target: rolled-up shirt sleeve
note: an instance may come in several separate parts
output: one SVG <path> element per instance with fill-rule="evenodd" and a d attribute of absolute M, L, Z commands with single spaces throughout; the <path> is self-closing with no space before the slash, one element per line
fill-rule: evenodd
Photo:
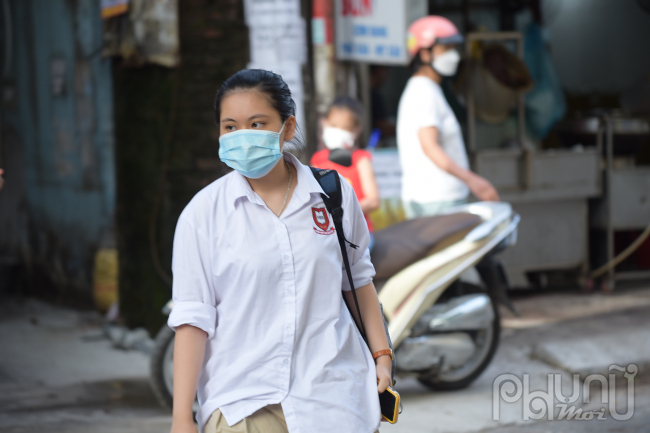
<path fill-rule="evenodd" d="M 174 238 L 172 262 L 173 280 L 172 298 L 173 302 L 173 307 L 167 323 L 169 327 L 175 330 L 180 326 L 185 324 L 194 326 L 203 330 L 208 334 L 208 338 L 212 338 L 215 334 L 217 321 L 216 296 L 210 275 L 211 264 L 210 245 L 207 234 L 196 227 L 182 214 L 178 221 Z"/>
<path fill-rule="evenodd" d="M 343 222 L 344 234 L 347 240 L 357 245 L 357 250 L 346 243 L 346 250 L 348 255 L 352 277 L 355 288 L 359 288 L 371 283 L 375 274 L 375 269 L 371 262 L 369 250 L 370 237 L 368 226 L 355 193 L 351 185 L 341 176 L 343 217 Z M 344 265 L 343 266 L 343 273 L 342 286 L 343 290 L 348 291 L 351 289 Z"/>

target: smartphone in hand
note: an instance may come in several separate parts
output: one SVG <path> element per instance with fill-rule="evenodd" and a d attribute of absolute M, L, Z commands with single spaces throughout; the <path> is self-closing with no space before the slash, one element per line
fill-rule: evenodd
<path fill-rule="evenodd" d="M 399 393 L 389 386 L 384 392 L 379 394 L 380 405 L 382 417 L 383 419 L 392 424 L 396 423 L 398 419 L 400 402 L 400 397 Z"/>

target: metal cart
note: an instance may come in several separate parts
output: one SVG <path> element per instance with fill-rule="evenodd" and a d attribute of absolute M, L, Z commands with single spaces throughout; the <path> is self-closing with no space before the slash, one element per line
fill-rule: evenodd
<path fill-rule="evenodd" d="M 650 224 L 650 166 L 640 167 L 633 164 L 625 165 L 615 165 L 615 151 L 617 151 L 617 140 L 625 142 L 649 140 L 650 136 L 650 122 L 640 119 L 617 117 L 607 115 L 600 118 L 597 125 L 593 125 L 592 131 L 597 133 L 599 143 L 605 142 L 605 164 L 603 169 L 604 185 L 604 193 L 602 198 L 594 203 L 591 222 L 592 228 L 605 230 L 606 246 L 606 262 L 610 262 L 614 257 L 615 253 L 614 244 L 614 232 L 618 230 L 642 230 Z M 633 279 L 650 278 L 650 270 L 617 272 L 613 266 L 607 273 L 603 285 L 604 290 L 614 290 L 616 281 Z"/>
<path fill-rule="evenodd" d="M 474 170 L 492 182 L 503 200 L 511 203 L 513 207 L 522 217 L 517 245 L 509 249 L 501 256 L 512 286 L 526 288 L 531 286 L 529 275 L 533 273 L 544 276 L 551 271 L 575 270 L 581 282 L 585 282 L 589 267 L 588 235 L 589 231 L 588 198 L 600 196 L 601 190 L 598 148 L 580 146 L 573 149 L 558 149 L 539 151 L 525 146 L 525 114 L 524 95 L 519 95 L 516 108 L 518 148 L 481 150 L 477 148 L 476 112 L 473 89 L 469 86 L 467 94 L 467 143 Z M 523 36 L 517 32 L 471 33 L 467 35 L 467 55 L 475 41 L 515 41 L 518 57 L 523 58 Z"/>

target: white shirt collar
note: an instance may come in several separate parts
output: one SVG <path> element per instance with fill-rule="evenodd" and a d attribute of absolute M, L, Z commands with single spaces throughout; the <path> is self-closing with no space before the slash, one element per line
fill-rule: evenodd
<path fill-rule="evenodd" d="M 310 168 L 299 161 L 294 155 L 289 152 L 283 152 L 284 159 L 296 167 L 297 177 L 297 184 L 292 196 L 292 200 L 297 200 L 301 203 L 305 203 L 310 200 L 310 194 L 324 194 L 323 189 L 313 175 Z M 248 198 L 251 202 L 261 204 L 259 197 L 252 189 L 245 176 L 234 170 L 233 176 L 235 181 L 233 190 L 230 193 L 228 198 L 231 202 L 234 209 L 239 198 L 244 197 Z"/>

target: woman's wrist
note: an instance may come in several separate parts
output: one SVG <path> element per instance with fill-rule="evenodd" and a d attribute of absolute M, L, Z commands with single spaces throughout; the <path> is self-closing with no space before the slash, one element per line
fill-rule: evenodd
<path fill-rule="evenodd" d="M 386 355 L 385 356 L 381 356 L 376 359 L 375 361 L 376 365 L 380 366 L 378 365 L 384 366 L 390 368 L 392 367 L 392 360 L 390 356 Z"/>
<path fill-rule="evenodd" d="M 194 423 L 194 415 L 192 409 L 188 410 L 179 410 L 173 411 L 172 416 L 173 421 L 180 422 L 190 422 Z"/>
<path fill-rule="evenodd" d="M 393 352 L 394 351 L 390 348 L 381 350 L 378 351 L 373 353 L 372 355 L 375 360 L 379 358 L 379 357 L 386 356 L 390 357 L 391 361 L 394 357 Z"/>

